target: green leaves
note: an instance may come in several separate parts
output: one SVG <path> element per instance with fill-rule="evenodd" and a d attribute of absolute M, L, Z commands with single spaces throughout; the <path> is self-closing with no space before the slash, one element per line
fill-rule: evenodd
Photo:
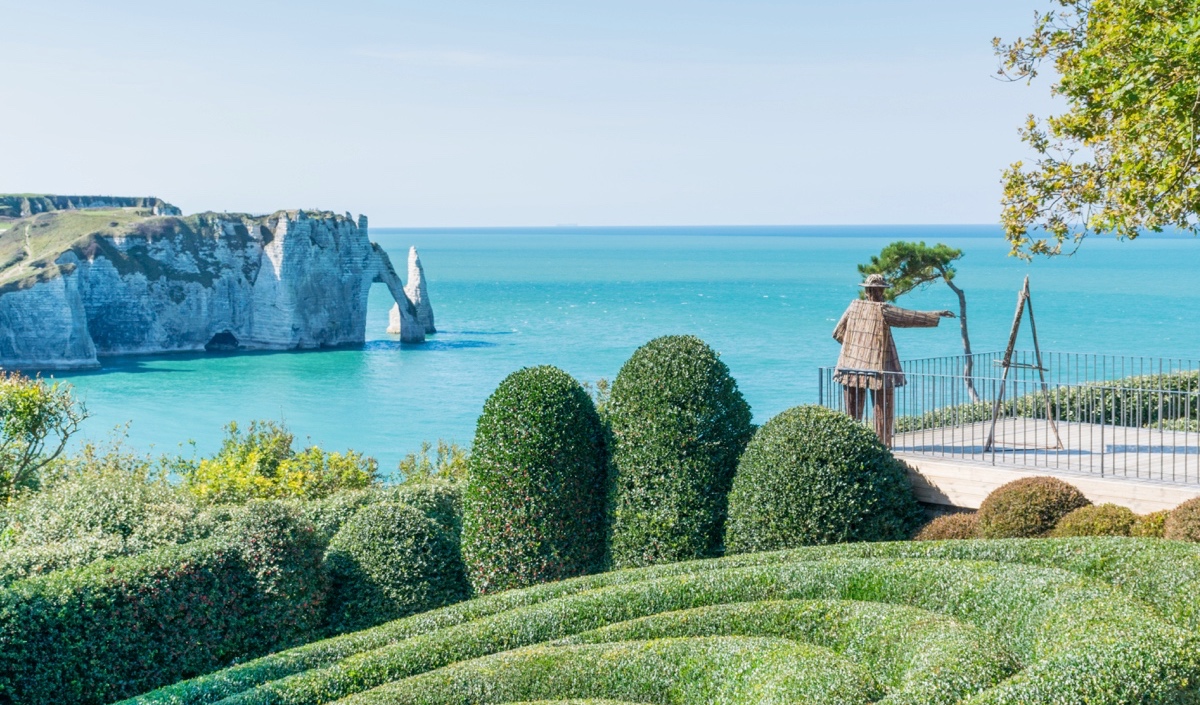
<path fill-rule="evenodd" d="M 69 386 L 58 382 L 48 382 L 40 378 L 32 379 L 16 373 L 7 373 L 0 370 L 0 502 L 10 499 L 21 489 L 36 484 L 39 471 L 61 454 L 70 437 L 87 417 L 86 407 L 74 399 Z"/>
<path fill-rule="evenodd" d="M 864 278 L 871 274 L 882 274 L 890 285 L 885 292 L 885 298 L 891 301 L 918 288 L 940 280 L 948 283 L 953 280 L 956 273 L 954 262 L 964 256 L 962 251 L 940 243 L 930 248 L 924 243 L 897 241 L 886 246 L 878 256 L 872 256 L 869 263 L 858 265 L 858 271 Z"/>
<path fill-rule="evenodd" d="M 1052 61 L 1059 78 L 1051 90 L 1066 100 L 1067 111 L 1040 121 L 1032 116 L 1020 135 L 1036 156 L 1033 167 L 1017 161 L 1004 172 L 1001 220 L 1015 256 L 1059 255 L 1092 233 L 1111 233 L 1131 240 L 1148 230 L 1156 233 L 1171 227 L 1195 234 L 1200 231 L 1200 57 L 1200 3 L 1195 0 L 1056 0 L 1062 11 L 1037 16 L 1032 34 L 1011 43 L 992 42 L 1002 63 L 1001 74 L 1015 80 L 1033 80 L 1044 61 Z"/>
<path fill-rule="evenodd" d="M 475 591 L 487 593 L 594 572 L 602 568 L 605 545 L 604 487 L 605 471 L 604 431 L 591 398 L 580 384 L 563 371 L 547 365 L 519 370 L 505 379 L 486 402 L 478 423 L 469 465 L 463 513 L 463 553 Z"/>
<path fill-rule="evenodd" d="M 651 341 L 637 350 L 615 379 L 606 409 L 612 440 L 609 474 L 610 563 L 617 568 L 718 555 L 723 537 L 727 496 L 740 453 L 752 434 L 751 413 L 728 369 L 713 350 L 695 336 L 666 336 Z"/>
<path fill-rule="evenodd" d="M 730 495 L 726 545 L 729 552 L 740 553 L 853 541 L 903 540 L 909 537 L 920 522 L 921 514 L 904 468 L 869 429 L 844 415 L 818 406 L 800 406 L 784 411 L 767 422 L 757 432 L 741 458 Z"/>

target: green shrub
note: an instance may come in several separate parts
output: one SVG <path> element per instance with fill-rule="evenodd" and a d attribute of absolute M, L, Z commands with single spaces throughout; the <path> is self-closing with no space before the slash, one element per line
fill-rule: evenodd
<path fill-rule="evenodd" d="M 330 581 L 330 629 L 336 633 L 363 628 L 465 599 L 469 593 L 456 535 L 412 506 L 396 502 L 370 504 L 359 510 L 334 537 L 325 556 L 325 568 Z"/>
<path fill-rule="evenodd" d="M 1126 507 L 1109 503 L 1099 505 L 1092 505 L 1081 507 L 1070 512 L 1060 520 L 1050 534 L 1052 536 L 1066 537 L 1075 536 L 1130 536 L 1138 518 L 1134 512 Z"/>
<path fill-rule="evenodd" d="M 30 547 L 67 542 L 77 539 L 112 539 L 123 544 L 122 554 L 132 554 L 163 545 L 187 542 L 197 537 L 193 522 L 198 509 L 190 498 L 169 483 L 150 459 L 126 451 L 119 442 L 106 449 L 87 444 L 77 455 L 58 463 L 39 491 L 25 495 L 7 508 L 8 522 L 1 546 Z"/>
<path fill-rule="evenodd" d="M 1164 538 L 1171 540 L 1196 542 L 1200 542 L 1200 497 L 1184 502 L 1170 512 L 1164 523 Z"/>
<path fill-rule="evenodd" d="M 431 519 L 437 522 L 450 532 L 456 545 L 460 540 L 462 525 L 463 483 L 444 480 L 435 476 L 431 478 L 407 481 L 402 484 L 379 493 L 384 499 L 405 503 L 418 509 Z"/>
<path fill-rule="evenodd" d="M 1165 522 L 1170 513 L 1170 510 L 1162 510 L 1138 517 L 1130 532 L 1130 536 L 1149 538 L 1164 538 L 1165 534 Z"/>
<path fill-rule="evenodd" d="M 917 541 L 925 541 L 976 538 L 978 531 L 978 516 L 973 512 L 957 512 L 937 517 L 923 526 L 913 539 Z"/>
<path fill-rule="evenodd" d="M 456 444 L 438 439 L 435 454 L 432 458 L 429 452 L 435 448 L 430 442 L 426 441 L 421 444 L 420 450 L 416 453 L 409 453 L 400 461 L 398 469 L 404 482 L 420 481 L 436 479 L 454 482 L 466 482 L 469 455 L 467 451 Z"/>
<path fill-rule="evenodd" d="M 713 556 L 722 552 L 728 496 L 739 457 L 753 433 L 750 411 L 728 369 L 711 348 L 694 336 L 669 336 L 655 339 L 638 349 L 622 367 L 611 388 L 606 410 L 612 441 L 609 474 L 610 563 L 619 568 Z"/>
<path fill-rule="evenodd" d="M 70 385 L 55 381 L 45 381 L 39 377 L 31 379 L 18 373 L 0 370 L 0 503 L 5 503 L 24 489 L 38 486 L 40 472 L 63 452 L 69 439 L 88 416 L 83 404 L 74 399 Z"/>
<path fill-rule="evenodd" d="M 523 369 L 508 376 L 486 402 L 478 424 L 470 461 L 467 487 L 463 501 L 462 550 L 473 588 L 482 594 L 598 571 L 602 567 L 605 547 L 604 494 L 605 463 L 603 430 L 592 401 L 577 381 L 555 367 L 545 366 Z"/>
<path fill-rule="evenodd" d="M 254 576 L 260 590 L 274 598 L 260 606 L 253 620 L 260 623 L 265 639 L 260 643 L 252 643 L 243 650 L 256 652 L 275 646 L 302 643 L 319 632 L 324 621 L 327 588 L 322 567 L 325 543 L 296 507 L 281 501 L 255 500 L 234 509 L 228 522 L 221 526 L 217 533 L 238 546 L 246 566 Z"/>
<path fill-rule="evenodd" d="M 985 498 L 978 512 L 979 536 L 985 538 L 1025 538 L 1045 536 L 1054 529 L 1059 520 L 1074 510 L 1092 504 L 1077 488 L 1059 479 L 1050 477 L 1030 477 L 1013 481 L 996 489 Z"/>
<path fill-rule="evenodd" d="M 362 508 L 380 499 L 380 493 L 372 489 L 341 490 L 317 500 L 295 500 L 298 509 L 305 519 L 312 523 L 317 535 L 327 544 L 343 525 Z"/>
<path fill-rule="evenodd" d="M 298 525 L 286 507 L 266 504 L 249 506 L 231 521 L 227 536 L 156 549 L 135 557 L 110 560 L 16 582 L 0 592 L 0 702 L 106 703 L 220 667 L 233 659 L 254 656 L 311 639 L 315 635 L 322 604 L 319 550 L 313 551 L 312 528 Z"/>
<path fill-rule="evenodd" d="M 292 447 L 294 437 L 286 428 L 273 422 L 252 421 L 245 433 L 235 422 L 226 426 L 226 436 L 217 454 L 185 469 L 185 486 L 199 500 L 206 503 L 233 503 L 256 499 L 273 499 L 290 498 L 317 499 L 341 490 L 370 487 L 377 479 L 378 465 L 374 459 L 351 450 L 344 454 L 327 452 L 315 446 L 296 453 Z"/>
<path fill-rule="evenodd" d="M 649 637 L 666 644 L 727 635 L 807 641 L 829 651 L 789 660 L 795 678 L 827 682 L 820 668 L 854 662 L 888 688 L 882 703 L 924 705 L 964 701 L 998 703 L 1183 703 L 1195 696 L 1195 674 L 1200 665 L 1197 637 L 1163 620 L 1192 625 L 1199 615 L 1156 611 L 1148 605 L 1195 605 L 1179 580 L 1200 576 L 1200 552 L 1192 545 L 1116 538 L 1020 541 L 955 541 L 939 543 L 862 543 L 667 565 L 603 574 L 492 595 L 267 657 L 153 693 L 136 702 L 188 704 L 228 698 L 230 703 L 327 703 L 363 692 L 345 703 L 364 702 L 390 694 L 428 693 L 432 703 L 472 699 L 465 692 L 439 690 L 467 679 L 484 689 L 493 687 L 480 678 L 488 672 L 502 688 L 541 687 L 550 673 L 574 673 L 575 679 L 553 676 L 556 691 L 471 690 L 481 701 L 612 696 L 611 682 L 677 673 L 661 661 L 649 661 L 616 679 L 612 672 Z M 555 659 L 553 669 L 532 669 L 518 664 L 527 651 L 472 661 L 522 647 L 549 653 L 566 641 L 614 641 L 602 664 L 577 651 L 588 667 L 569 666 L 570 658 Z M 715 679 L 730 684 L 729 697 L 700 697 L 700 702 L 768 703 L 766 684 L 790 687 L 772 679 L 784 665 L 764 669 L 749 668 Z M 705 664 L 697 663 L 678 685 L 690 689 L 706 682 Z M 743 651 L 729 647 L 721 655 L 736 659 Z M 765 690 L 737 690 L 756 681 Z"/>
<path fill-rule="evenodd" d="M 759 428 L 741 458 L 729 498 L 729 516 L 725 544 L 731 554 L 811 545 L 855 541 L 903 540 L 912 535 L 922 516 L 904 466 L 894 458 L 873 432 L 847 416 L 818 406 L 800 406 L 784 411 Z"/>

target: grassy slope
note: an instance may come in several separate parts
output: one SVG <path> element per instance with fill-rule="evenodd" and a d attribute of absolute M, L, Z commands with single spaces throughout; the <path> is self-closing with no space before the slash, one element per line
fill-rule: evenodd
<path fill-rule="evenodd" d="M 59 268 L 54 262 L 64 252 L 95 234 L 113 235 L 127 234 L 132 226 L 147 219 L 150 213 L 144 209 L 123 208 L 49 212 L 9 222 L 0 234 L 0 289 L 23 288 L 37 281 L 43 281 L 58 274 Z"/>
<path fill-rule="evenodd" d="M 848 695 L 820 702 L 861 702 L 878 685 L 888 692 L 887 702 L 1112 703 L 1183 703 L 1200 701 L 1196 686 L 1200 663 L 1195 631 L 1200 624 L 1200 546 L 1165 541 L 1108 538 L 840 545 L 618 571 L 493 595 L 269 656 L 143 696 L 137 703 L 328 703 L 344 698 L 356 703 L 425 703 L 527 700 L 600 697 L 641 702 L 683 702 L 673 696 L 705 686 L 704 671 L 721 667 L 724 649 L 743 650 L 748 661 L 770 662 L 716 702 L 762 703 L 758 686 L 776 686 L 806 702 L 796 688 L 846 686 Z M 771 639 L 782 638 L 830 650 L 848 662 L 828 672 L 820 670 L 837 659 L 794 654 L 775 663 Z M 678 638 L 743 638 L 676 648 Z M 863 666 L 878 683 L 858 683 L 853 673 Z M 606 677 L 614 668 L 623 678 Z"/>

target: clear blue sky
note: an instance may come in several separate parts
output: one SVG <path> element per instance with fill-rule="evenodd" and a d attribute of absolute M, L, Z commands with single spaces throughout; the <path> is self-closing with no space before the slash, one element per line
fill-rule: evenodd
<path fill-rule="evenodd" d="M 292 206 L 368 213 L 374 226 L 694 224 L 995 223 L 1002 167 L 1025 154 L 1015 132 L 1026 114 L 1055 108 L 1043 78 L 1031 86 L 996 81 L 990 39 L 1026 33 L 1043 1 L 1001 0 L 838 1 L 690 0 L 336 2 L 9 2 L 0 0 L 5 31 L 0 63 L 5 86 L 0 104 L 0 191 L 159 195 L 185 208 L 261 212 Z"/>

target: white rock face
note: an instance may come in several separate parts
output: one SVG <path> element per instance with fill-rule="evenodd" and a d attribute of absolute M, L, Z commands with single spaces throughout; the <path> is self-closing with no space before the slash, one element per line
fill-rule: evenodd
<path fill-rule="evenodd" d="M 404 288 L 405 296 L 415 309 L 417 322 L 426 335 L 436 333 L 433 311 L 430 303 L 422 265 L 416 247 L 410 247 L 408 259 L 408 283 Z M 390 313 L 388 333 L 401 333 L 401 312 L 399 304 L 394 304 Z"/>
<path fill-rule="evenodd" d="M 19 288 L 0 291 L 0 367 L 50 369 L 97 366 L 99 356 L 217 349 L 280 350 L 362 344 L 365 340 L 367 297 L 372 283 L 384 283 L 397 303 L 394 313 L 404 342 L 423 342 L 426 332 L 386 253 L 368 239 L 366 217 L 355 220 L 325 212 L 283 211 L 261 218 L 223 214 L 148 219 L 133 232 L 120 236 L 93 235 L 56 259 L 62 275 Z"/>

